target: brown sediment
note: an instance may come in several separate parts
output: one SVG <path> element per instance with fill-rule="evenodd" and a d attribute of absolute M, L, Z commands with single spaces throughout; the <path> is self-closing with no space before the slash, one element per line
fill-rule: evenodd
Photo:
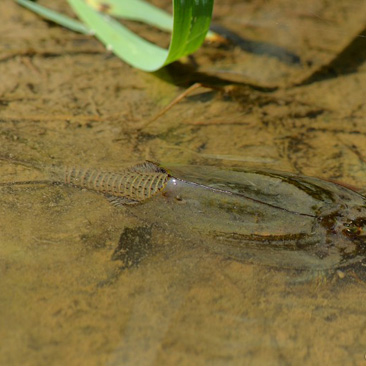
<path fill-rule="evenodd" d="M 9 0 L 0 2 L 0 75 L 0 156 L 8 154 L 41 166 L 85 166 L 108 172 L 120 171 L 136 162 L 150 160 L 168 163 L 197 164 L 227 167 L 243 164 L 256 168 L 279 170 L 339 181 L 351 186 L 366 187 L 365 151 L 366 141 L 364 88 L 366 84 L 364 34 L 366 9 L 364 0 L 314 1 L 273 0 L 265 1 L 215 0 L 214 20 L 258 48 L 272 44 L 299 56 L 301 64 L 284 63 L 270 52 L 260 55 L 242 49 L 234 44 L 206 45 L 193 55 L 153 75 L 135 70 L 112 55 L 95 38 L 79 35 L 45 21 Z M 0 365 L 70 366 L 103 365 L 172 365 L 245 364 L 358 365 L 364 363 L 366 318 L 365 268 L 362 264 L 343 269 L 339 276 L 313 272 L 303 279 L 297 271 L 243 263 L 213 252 L 167 233 L 167 228 L 152 228 L 152 244 L 131 241 L 137 259 L 142 251 L 145 257 L 132 269 L 121 270 L 122 262 L 110 259 L 128 226 L 133 234 L 144 223 L 109 204 L 92 192 L 61 186 L 13 186 L 0 190 Z M 48 178 L 44 171 L 0 161 L 0 181 L 41 180 Z M 195 82 L 217 85 L 236 84 L 220 91 L 201 89 L 186 97 L 145 128 L 148 121 Z M 45 5 L 74 17 L 65 1 L 39 1 Z M 162 44 L 170 39 L 147 30 L 146 35 Z M 154 0 L 154 4 L 170 11 L 172 2 L 168 0 Z M 225 156 L 238 157 L 240 161 L 216 159 Z"/>

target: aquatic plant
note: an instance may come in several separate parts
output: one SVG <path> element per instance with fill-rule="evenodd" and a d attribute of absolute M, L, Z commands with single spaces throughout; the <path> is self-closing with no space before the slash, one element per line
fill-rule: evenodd
<path fill-rule="evenodd" d="M 40 15 L 45 18 L 74 31 L 86 34 L 94 35 L 111 51 L 126 62 L 135 67 L 147 71 L 154 71 L 184 56 L 194 52 L 200 47 L 209 30 L 213 5 L 213 0 L 173 0 L 173 16 L 158 8 L 142 0 L 129 0 L 125 1 L 115 0 L 68 0 L 68 2 L 83 23 L 49 9 L 29 0 L 16 0 L 16 2 Z M 171 38 L 169 50 L 162 48 L 142 38 L 130 30 L 113 17 L 142 22 L 156 27 L 162 30 L 171 32 Z"/>

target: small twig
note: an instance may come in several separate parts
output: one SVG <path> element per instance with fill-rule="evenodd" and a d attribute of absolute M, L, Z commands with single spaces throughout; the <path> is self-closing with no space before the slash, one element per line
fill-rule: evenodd
<path fill-rule="evenodd" d="M 0 183 L 0 186 L 6 186 L 23 185 L 34 185 L 41 184 L 52 185 L 56 184 L 55 182 L 48 180 L 37 180 L 33 181 L 22 181 L 8 182 L 4 182 Z"/>
<path fill-rule="evenodd" d="M 32 61 L 32 58 L 24 57 L 23 58 L 22 56 L 21 61 L 24 65 L 30 69 L 35 73 L 40 75 L 41 73 L 41 72 L 38 67 L 35 66 Z"/>
<path fill-rule="evenodd" d="M 0 62 L 4 62 L 17 57 L 32 57 L 36 56 L 45 57 L 59 57 L 67 55 L 91 54 L 105 54 L 106 52 L 105 50 L 89 49 L 73 49 L 65 50 L 61 49 L 49 50 L 25 49 L 27 50 L 14 50 L 0 55 Z"/>
<path fill-rule="evenodd" d="M 204 87 L 204 85 L 200 83 L 196 83 L 190 86 L 190 87 L 180 94 L 175 98 L 165 107 L 160 111 L 151 119 L 145 124 L 140 128 L 141 130 L 145 128 L 155 121 L 163 115 L 168 111 L 175 105 L 178 103 L 193 91 L 201 87 Z"/>
<path fill-rule="evenodd" d="M 84 123 L 91 122 L 102 122 L 108 119 L 115 119 L 120 117 L 120 113 L 112 114 L 107 116 L 89 115 L 66 115 L 68 114 L 60 115 L 38 115 L 20 116 L 22 117 L 9 115 L 2 116 L 2 121 L 30 121 L 34 122 L 39 121 L 48 121 L 52 122 L 57 121 L 71 121 L 76 120 L 81 123 L 86 122 Z"/>

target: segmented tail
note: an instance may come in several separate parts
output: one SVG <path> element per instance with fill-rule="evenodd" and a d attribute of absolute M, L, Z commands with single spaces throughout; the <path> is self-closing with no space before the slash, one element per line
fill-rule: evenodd
<path fill-rule="evenodd" d="M 27 167 L 48 171 L 50 178 L 49 180 L 30 181 L 23 181 L 0 183 L 0 186 L 25 185 L 38 184 L 64 184 L 95 191 L 104 194 L 111 203 L 118 206 L 128 204 L 133 204 L 141 202 L 153 196 L 164 188 L 169 178 L 168 173 L 157 165 L 148 161 L 123 170 L 117 173 L 101 171 L 96 169 L 74 168 L 66 168 L 62 170 L 58 167 L 40 167 L 36 162 L 35 164 L 4 156 L 0 156 L 0 159 L 14 164 L 23 165 Z"/>
<path fill-rule="evenodd" d="M 94 169 L 72 168 L 65 168 L 64 183 L 70 185 L 95 191 L 111 197 L 126 199 L 125 203 L 134 203 L 141 202 L 153 196 L 164 188 L 168 180 L 169 176 L 165 170 L 150 162 L 146 162 L 118 173 L 105 172 Z"/>

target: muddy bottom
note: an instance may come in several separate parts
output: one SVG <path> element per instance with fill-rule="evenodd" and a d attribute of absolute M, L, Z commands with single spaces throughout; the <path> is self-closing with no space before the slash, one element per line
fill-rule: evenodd
<path fill-rule="evenodd" d="M 115 171 L 133 163 L 147 160 L 170 164 L 178 163 L 221 167 L 238 166 L 287 171 L 338 182 L 366 193 L 365 152 L 366 80 L 366 3 L 362 0 L 328 2 L 276 0 L 264 2 L 215 1 L 214 24 L 226 28 L 227 43 L 206 44 L 194 55 L 151 75 L 129 67 L 104 49 L 95 39 L 80 35 L 46 22 L 9 0 L 0 3 L 0 47 L 0 159 L 0 182 L 8 182 L 46 179 L 46 166 L 82 166 Z M 73 365 L 289 365 L 365 365 L 366 349 L 366 291 L 364 266 L 351 266 L 340 271 L 306 272 L 237 261 L 188 240 L 163 225 L 150 225 L 123 207 L 114 207 L 102 195 L 70 187 L 40 185 L 0 186 L 0 364 L 8 366 Z M 167 111 L 163 108 L 195 82 L 202 84 Z M 59 10 L 70 12 L 66 3 L 46 2 Z M 171 1 L 162 0 L 153 2 L 167 9 L 171 8 Z M 13 164 L 9 156 L 28 163 Z M 127 249 L 131 254 L 127 262 L 123 254 Z"/>

